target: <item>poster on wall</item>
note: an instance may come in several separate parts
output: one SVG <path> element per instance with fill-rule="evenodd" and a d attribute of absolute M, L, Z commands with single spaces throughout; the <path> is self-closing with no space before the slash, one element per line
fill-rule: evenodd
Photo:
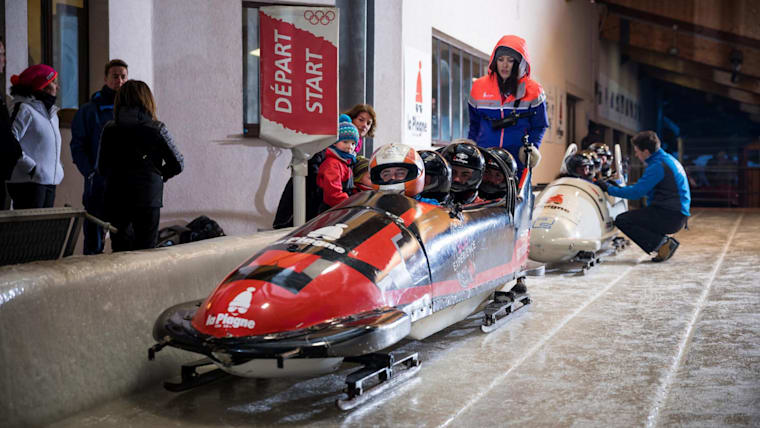
<path fill-rule="evenodd" d="M 411 47 L 407 47 L 405 51 L 404 74 L 404 143 L 418 149 L 426 149 L 431 147 L 431 112 L 430 108 L 431 100 L 431 55 Z"/>
<path fill-rule="evenodd" d="M 339 12 L 337 8 L 329 8 L 274 6 L 260 8 L 260 64 L 261 114 L 260 137 L 276 146 L 287 148 L 324 141 L 326 146 L 337 137 L 338 100 L 338 32 Z"/>
<path fill-rule="evenodd" d="M 543 86 L 546 99 L 545 101 L 546 105 L 546 109 L 547 119 L 549 123 L 549 126 L 546 131 L 542 140 L 542 143 L 551 143 L 556 142 L 556 92 L 553 86 L 549 85 Z"/>
<path fill-rule="evenodd" d="M 640 129 L 640 122 L 641 118 L 640 103 L 638 97 L 605 75 L 600 72 L 599 79 L 596 83 L 596 91 L 597 112 L 600 117 L 609 121 L 617 123 L 629 129 L 636 130 Z"/>

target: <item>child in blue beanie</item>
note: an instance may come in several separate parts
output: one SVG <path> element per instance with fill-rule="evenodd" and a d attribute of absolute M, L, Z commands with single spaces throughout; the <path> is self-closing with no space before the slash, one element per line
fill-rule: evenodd
<path fill-rule="evenodd" d="M 320 211 L 323 211 L 340 203 L 349 198 L 354 186 L 353 180 L 352 167 L 356 160 L 355 147 L 359 139 L 358 129 L 350 122 L 340 121 L 337 141 L 325 150 L 325 159 L 320 166 L 317 177 L 317 185 L 323 190 L 323 199 Z"/>

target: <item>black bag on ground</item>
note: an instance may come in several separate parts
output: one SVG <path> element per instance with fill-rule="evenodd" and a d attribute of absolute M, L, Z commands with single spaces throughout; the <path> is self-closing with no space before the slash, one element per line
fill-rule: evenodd
<path fill-rule="evenodd" d="M 158 234 L 158 242 L 157 247 L 165 247 L 189 242 L 193 242 L 226 235 L 217 222 L 205 216 L 199 216 L 185 226 L 175 225 L 161 229 Z"/>

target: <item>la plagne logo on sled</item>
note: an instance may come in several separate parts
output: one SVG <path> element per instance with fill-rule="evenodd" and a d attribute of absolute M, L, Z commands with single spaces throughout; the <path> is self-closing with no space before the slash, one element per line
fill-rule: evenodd
<path fill-rule="evenodd" d="M 246 290 L 238 294 L 229 304 L 227 309 L 227 313 L 222 313 L 215 315 L 209 315 L 206 321 L 206 325 L 216 328 L 238 328 L 242 327 L 252 329 L 255 327 L 255 321 L 235 315 L 246 313 L 250 307 L 252 298 L 252 293 L 256 289 L 253 287 L 248 287 Z"/>
<path fill-rule="evenodd" d="M 310 232 L 304 237 L 292 237 L 276 242 L 279 244 L 293 244 L 312 245 L 326 248 L 343 255 L 346 251 L 344 248 L 330 242 L 338 239 L 342 234 L 343 230 L 349 226 L 345 224 L 339 223 L 334 225 L 322 227 Z"/>

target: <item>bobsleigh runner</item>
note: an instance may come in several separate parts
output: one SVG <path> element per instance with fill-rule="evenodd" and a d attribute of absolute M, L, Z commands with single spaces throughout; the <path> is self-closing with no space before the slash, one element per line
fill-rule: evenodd
<path fill-rule="evenodd" d="M 421 202 L 398 193 L 371 191 L 358 193 L 255 254 L 227 276 L 205 300 L 190 301 L 166 309 L 156 321 L 152 335 L 159 342 L 148 351 L 150 360 L 166 345 L 206 356 L 201 361 L 182 366 L 180 383 L 164 383 L 167 390 L 182 391 L 228 375 L 255 378 L 322 375 L 337 370 L 344 361 L 363 365 L 346 377 L 346 396 L 337 400 L 338 407 L 346 411 L 414 375 L 419 369 L 418 353 L 397 357 L 383 351 L 405 338 L 422 339 L 468 317 L 480 309 L 484 311 L 482 330 L 489 333 L 531 303 L 524 286 L 532 212 L 531 171 L 526 167 L 518 184 L 512 179 L 506 198 L 460 207 L 442 207 Z M 513 280 L 519 285 L 510 291 Z"/>
<path fill-rule="evenodd" d="M 575 144 L 569 145 L 562 163 L 561 177 L 549 183 L 536 198 L 535 213 L 530 238 L 530 259 L 545 263 L 549 266 L 571 269 L 580 265 L 580 272 L 584 273 L 607 256 L 619 252 L 629 243 L 614 225 L 614 220 L 617 215 L 627 210 L 627 200 L 609 196 L 590 180 L 572 176 L 573 172 L 567 170 L 568 160 L 576 154 L 577 149 Z M 614 162 L 615 171 L 609 175 L 621 186 L 625 184 L 622 172 L 622 160 L 620 146 L 616 144 Z"/>

